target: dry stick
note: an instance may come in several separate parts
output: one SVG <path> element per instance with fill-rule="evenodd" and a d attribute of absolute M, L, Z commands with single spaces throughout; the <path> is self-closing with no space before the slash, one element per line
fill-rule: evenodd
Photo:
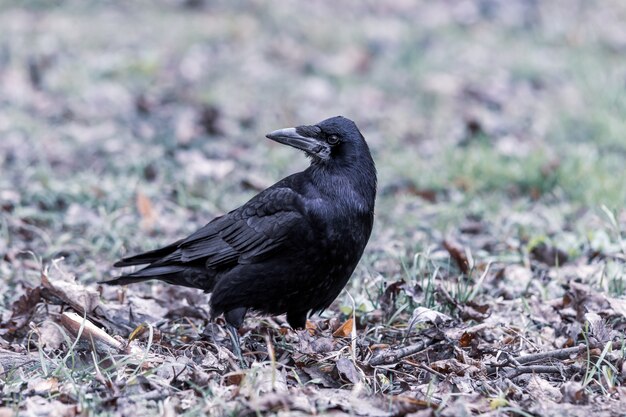
<path fill-rule="evenodd" d="M 567 359 L 584 351 L 588 346 L 581 344 L 575 347 L 559 349 L 551 351 L 532 354 L 527 355 L 515 358 L 518 363 L 522 364 L 539 361 L 547 359 Z"/>
<path fill-rule="evenodd" d="M 374 366 L 391 364 L 397 362 L 404 357 L 412 355 L 424 350 L 425 347 L 429 345 L 432 340 L 430 339 L 426 339 L 418 342 L 418 343 L 405 347 L 397 349 L 389 349 L 370 359 L 369 364 L 370 365 Z"/>
<path fill-rule="evenodd" d="M 583 344 L 580 344 L 575 347 L 558 349 L 551 351 L 526 355 L 515 358 L 511 357 L 509 362 L 515 365 L 521 365 L 534 362 L 537 362 L 548 359 L 567 359 L 575 355 L 579 355 L 588 349 L 593 348 Z M 538 365 L 536 366 L 528 366 L 514 367 L 518 370 L 529 370 L 518 372 L 515 376 L 524 373 L 534 372 L 541 373 L 550 373 L 558 371 L 547 370 L 555 367 L 547 366 L 543 367 Z M 489 375 L 497 370 L 496 369 L 511 366 L 505 362 L 504 364 L 488 367 L 487 372 Z M 621 349 L 623 345 L 621 341 L 612 342 L 612 349 Z M 540 369 L 547 369 L 541 372 Z"/>
<path fill-rule="evenodd" d="M 588 349 L 599 348 L 604 348 L 603 344 L 600 344 L 592 346 L 588 346 L 584 344 L 579 344 L 577 347 L 565 348 L 552 351 L 527 355 L 516 358 L 517 362 L 521 364 L 538 361 L 546 359 L 566 359 L 575 354 L 580 354 Z M 612 349 L 621 349 L 623 345 L 623 341 L 614 341 L 612 344 Z"/>
<path fill-rule="evenodd" d="M 4 377 L 7 373 L 20 367 L 39 362 L 39 356 L 30 352 L 26 352 L 22 353 L 11 351 L 0 347 L 0 377 Z"/>
<path fill-rule="evenodd" d="M 528 363 L 536 362 L 548 359 L 569 359 L 573 354 L 577 355 L 583 352 L 586 346 L 582 344 L 576 347 L 559 349 L 551 351 L 521 356 L 516 358 L 509 354 L 509 358 L 503 363 L 490 366 L 487 369 L 487 374 L 492 374 L 501 368 L 512 367 L 516 369 L 523 368 L 521 365 Z"/>
<path fill-rule="evenodd" d="M 531 365 L 512 369 L 507 376 L 509 378 L 514 378 L 522 374 L 531 373 L 562 373 L 562 367 L 557 366 L 535 365 Z"/>

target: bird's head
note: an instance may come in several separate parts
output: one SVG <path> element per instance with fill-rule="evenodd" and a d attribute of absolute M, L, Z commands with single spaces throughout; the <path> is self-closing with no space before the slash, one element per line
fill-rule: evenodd
<path fill-rule="evenodd" d="M 352 120 L 340 116 L 336 116 L 325 120 L 314 125 L 307 125 L 277 130 L 266 135 L 266 137 L 280 143 L 288 145 L 302 150 L 311 157 L 314 163 L 323 163 L 332 160 L 338 161 L 344 158 L 348 163 L 352 156 L 361 156 L 364 148 L 369 156 L 369 151 L 364 139 L 356 125 Z"/>

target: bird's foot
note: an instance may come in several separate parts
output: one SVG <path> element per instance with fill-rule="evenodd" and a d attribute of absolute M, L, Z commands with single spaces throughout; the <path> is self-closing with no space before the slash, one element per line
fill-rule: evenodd
<path fill-rule="evenodd" d="M 242 355 L 240 340 L 237 328 L 227 323 L 228 332 L 232 342 L 233 354 L 239 359 L 240 367 L 243 368 L 247 368 L 247 366 Z"/>

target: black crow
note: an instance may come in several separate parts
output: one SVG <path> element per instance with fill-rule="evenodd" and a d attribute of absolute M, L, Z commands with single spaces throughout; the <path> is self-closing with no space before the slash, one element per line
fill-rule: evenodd
<path fill-rule="evenodd" d="M 212 317 L 223 313 L 227 324 L 239 328 L 248 310 L 274 315 L 286 313 L 288 323 L 294 328 L 304 328 L 308 315 L 326 309 L 345 286 L 361 257 L 372 230 L 377 181 L 375 166 L 367 144 L 354 122 L 339 115 L 314 125 L 277 130 L 267 135 L 269 139 L 303 150 L 311 160 L 311 165 L 304 171 L 288 176 L 255 196 L 242 206 L 213 220 L 191 235 L 165 247 L 120 260 L 113 266 L 120 267 L 149 264 L 142 269 L 119 277 L 106 284 L 128 284 L 158 278 L 168 283 L 202 289 L 212 294 L 210 300 Z"/>

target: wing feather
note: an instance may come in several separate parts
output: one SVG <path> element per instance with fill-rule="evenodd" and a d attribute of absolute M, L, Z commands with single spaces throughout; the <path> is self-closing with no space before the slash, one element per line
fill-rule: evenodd
<path fill-rule="evenodd" d="M 307 221 L 303 209 L 301 198 L 297 193 L 287 187 L 266 190 L 240 208 L 212 221 L 180 243 L 176 255 L 183 263 L 192 262 L 203 258 L 208 268 L 214 268 L 234 263 L 249 263 L 266 257 L 280 248 L 292 239 L 300 239 L 303 227 Z"/>

